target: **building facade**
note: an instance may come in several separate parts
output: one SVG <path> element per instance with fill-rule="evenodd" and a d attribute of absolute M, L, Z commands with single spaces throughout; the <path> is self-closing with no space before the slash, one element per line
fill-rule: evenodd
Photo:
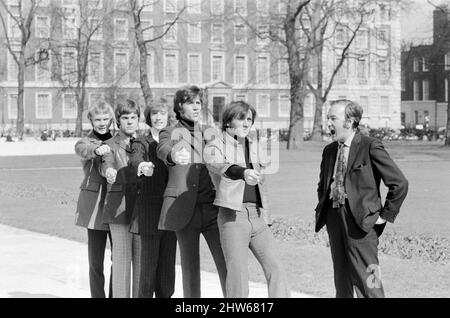
<path fill-rule="evenodd" d="M 269 32 L 267 21 L 274 15 L 284 16 L 286 7 L 281 0 L 141 0 L 144 5 L 142 24 L 146 38 L 153 38 L 162 34 L 169 23 L 183 10 L 182 18 L 160 39 L 149 44 L 147 58 L 149 81 L 154 97 L 165 97 L 171 99 L 178 88 L 187 84 L 196 84 L 206 89 L 209 111 L 217 122 L 224 106 L 232 100 L 243 99 L 256 107 L 258 114 L 256 128 L 287 128 L 289 124 L 290 100 L 288 65 L 286 55 L 269 40 L 256 35 L 249 25 L 253 25 L 259 33 Z M 32 27 L 31 50 L 36 50 L 46 41 L 62 43 L 76 40 L 77 25 L 95 22 L 100 19 L 96 14 L 87 19 L 80 18 L 79 1 L 104 15 L 108 6 L 114 6 L 91 38 L 93 45 L 89 55 L 89 71 L 85 109 L 97 100 L 102 98 L 113 104 L 118 100 L 127 97 L 143 102 L 139 81 L 139 57 L 136 47 L 132 19 L 127 10 L 128 1 L 82 0 L 41 0 Z M 376 14 L 362 27 L 355 40 L 352 49 L 355 54 L 345 62 L 327 99 L 347 98 L 360 102 L 364 109 L 363 123 L 373 127 L 400 127 L 400 27 L 399 10 L 388 1 L 380 1 L 375 10 Z M 25 81 L 25 126 L 34 130 L 47 128 L 74 129 L 76 114 L 75 97 L 68 84 L 75 69 L 74 62 L 78 53 L 75 47 L 59 45 L 48 61 L 27 67 Z M 3 127 L 12 127 L 17 116 L 17 67 L 7 49 L 0 51 L 0 98 Z M 304 103 L 305 129 L 312 129 L 315 104 L 314 96 L 310 93 Z M 329 76 L 336 64 L 336 52 L 327 49 L 324 53 L 325 73 Z M 13 41 L 20 40 L 13 19 L 8 19 L 8 34 Z M 336 33 L 336 45 L 347 36 L 344 28 Z M 9 0 L 12 12 L 17 9 L 17 0 Z M 55 16 L 54 6 L 62 9 L 64 16 Z M 4 31 L 0 29 L 0 42 L 5 43 Z M 2 15 L 7 16 L 3 8 Z"/>
<path fill-rule="evenodd" d="M 413 46 L 402 52 L 402 70 L 401 74 L 402 94 L 402 110 L 401 117 L 403 126 L 413 128 L 421 128 L 426 126 L 434 130 L 445 127 L 447 122 L 447 109 L 449 90 L 450 66 L 450 35 L 447 30 L 449 24 L 448 13 L 442 10 L 436 9 L 433 15 L 433 43 L 429 45 L 425 45 Z"/>

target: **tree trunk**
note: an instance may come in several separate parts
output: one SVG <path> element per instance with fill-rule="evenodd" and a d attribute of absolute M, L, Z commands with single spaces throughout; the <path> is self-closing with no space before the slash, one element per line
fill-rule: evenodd
<path fill-rule="evenodd" d="M 25 48 L 23 47 L 20 53 L 19 59 L 18 72 L 18 82 L 17 113 L 16 132 L 19 140 L 23 140 L 24 130 L 24 97 L 25 65 L 25 61 L 24 52 Z"/>
<path fill-rule="evenodd" d="M 315 106 L 314 124 L 312 133 L 311 140 L 316 141 L 322 141 L 323 139 L 323 106 L 324 102 L 322 98 L 317 96 L 315 96 L 316 101 Z"/>
<path fill-rule="evenodd" d="M 450 100 L 448 101 L 447 112 L 447 118 L 446 133 L 445 146 L 446 146 L 450 147 Z"/>
<path fill-rule="evenodd" d="M 149 85 L 147 69 L 147 57 L 148 53 L 145 40 L 143 36 L 143 33 L 141 25 L 141 18 L 140 16 L 136 1 L 130 1 L 132 12 L 135 33 L 136 43 L 138 47 L 140 59 L 139 64 L 140 76 L 140 80 L 139 80 L 145 103 L 146 107 L 150 106 L 152 101 L 152 93 L 150 85 Z"/>
<path fill-rule="evenodd" d="M 300 85 L 295 86 L 291 84 L 291 109 L 289 131 L 289 136 L 287 144 L 287 149 L 299 149 L 303 144 L 304 122 L 303 105 L 303 101 L 305 94 L 303 90 Z"/>
<path fill-rule="evenodd" d="M 76 98 L 77 106 L 77 114 L 75 132 L 75 136 L 78 137 L 82 137 L 82 127 L 84 107 L 84 95 L 85 95 L 82 89 L 77 89 L 77 93 L 75 94 Z M 81 92 L 81 97 L 80 95 Z"/>

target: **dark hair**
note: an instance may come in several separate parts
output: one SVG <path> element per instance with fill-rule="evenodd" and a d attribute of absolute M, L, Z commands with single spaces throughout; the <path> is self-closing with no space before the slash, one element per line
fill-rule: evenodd
<path fill-rule="evenodd" d="M 120 128 L 120 117 L 125 114 L 130 114 L 135 112 L 139 119 L 140 117 L 140 109 L 136 102 L 134 100 L 128 99 L 123 103 L 119 103 L 116 107 L 115 112 L 116 122 L 118 127 Z"/>
<path fill-rule="evenodd" d="M 237 118 L 238 119 L 243 119 L 247 116 L 249 109 L 252 114 L 252 124 L 254 124 L 256 117 L 256 111 L 254 107 L 244 101 L 234 101 L 229 103 L 224 111 L 222 115 L 222 130 L 225 131 L 229 127 L 232 120 Z"/>
<path fill-rule="evenodd" d="M 338 99 L 340 100 L 335 100 L 330 102 L 330 106 L 341 104 L 345 105 L 345 119 L 346 121 L 352 118 L 354 119 L 354 121 L 352 125 L 353 130 L 354 129 L 358 128 L 363 114 L 363 108 L 357 103 L 350 100 L 344 99 Z"/>
<path fill-rule="evenodd" d="M 150 105 L 145 108 L 144 112 L 144 116 L 146 124 L 152 127 L 151 121 L 151 117 L 152 111 L 158 111 L 162 109 L 166 108 L 170 116 L 170 111 L 167 99 L 163 98 L 159 98 L 158 101 L 154 102 L 152 101 Z"/>
<path fill-rule="evenodd" d="M 196 97 L 199 97 L 203 105 L 203 91 L 197 86 L 193 85 L 191 86 L 187 86 L 180 89 L 175 93 L 174 100 L 174 105 L 173 109 L 176 115 L 176 119 L 178 120 L 181 118 L 180 113 L 182 109 L 182 105 L 186 103 L 192 103 Z"/>

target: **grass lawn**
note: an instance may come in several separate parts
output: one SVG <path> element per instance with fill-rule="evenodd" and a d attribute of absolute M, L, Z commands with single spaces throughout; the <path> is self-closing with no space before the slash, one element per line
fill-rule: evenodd
<path fill-rule="evenodd" d="M 74 226 L 74 214 L 79 185 L 82 177 L 78 159 L 70 154 L 56 156 L 26 157 L 0 157 L 0 223 L 80 241 L 86 242 L 85 229 Z M 410 181 L 410 191 L 398 219 L 394 225 L 389 225 L 387 231 L 394 231 L 405 233 L 422 233 L 450 238 L 450 228 L 448 220 L 448 208 L 450 204 L 449 187 L 446 183 L 450 174 L 450 152 L 434 144 L 408 143 L 390 143 L 386 147 Z M 316 189 L 318 178 L 318 167 L 324 143 L 307 143 L 303 149 L 289 152 L 281 151 L 280 173 L 269 176 L 271 206 L 274 216 L 295 217 L 307 220 L 312 219 L 316 198 Z M 334 297 L 332 265 L 329 248 L 300 241 L 290 240 L 278 242 L 278 252 L 286 270 L 289 282 L 292 289 L 324 297 Z M 446 265 L 407 260 L 381 254 L 380 258 L 386 294 L 390 297 L 449 297 L 450 276 Z M 215 272 L 214 264 L 204 241 L 202 239 L 202 269 Z M 264 276 L 254 257 L 250 257 L 250 276 L 252 280 L 264 282 Z M 55 170 L 41 169 L 50 167 L 67 167 L 67 169 Z M 19 170 L 35 167 L 35 170 Z"/>

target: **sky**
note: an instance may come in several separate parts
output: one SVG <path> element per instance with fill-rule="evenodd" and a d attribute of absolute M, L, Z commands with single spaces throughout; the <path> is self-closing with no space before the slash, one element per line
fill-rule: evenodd
<path fill-rule="evenodd" d="M 429 1 L 437 5 L 447 1 L 450 5 L 450 0 L 442 1 L 444 0 L 411 0 L 411 6 L 402 9 L 401 14 L 401 25 L 402 41 L 408 42 L 412 42 L 416 45 L 421 44 L 431 44 L 432 40 L 433 18 L 433 11 L 434 7 L 429 3 Z"/>

